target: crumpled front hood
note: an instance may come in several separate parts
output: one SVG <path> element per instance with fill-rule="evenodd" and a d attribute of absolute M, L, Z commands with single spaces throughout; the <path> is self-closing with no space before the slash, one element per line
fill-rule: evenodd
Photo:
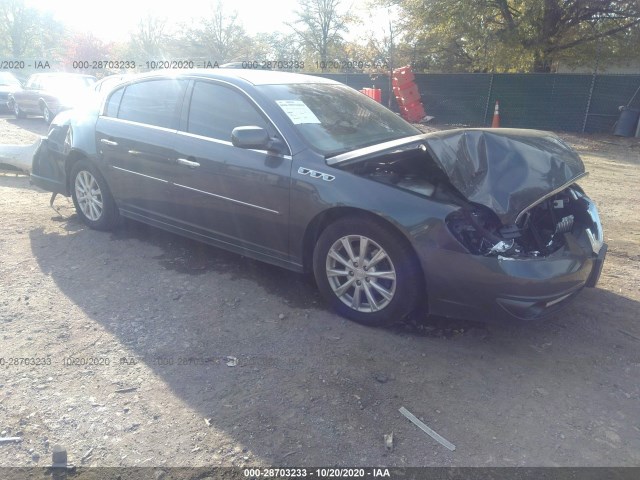
<path fill-rule="evenodd" d="M 423 140 L 439 167 L 446 173 L 453 186 L 469 201 L 485 205 L 497 214 L 504 225 L 514 224 L 519 214 L 550 194 L 572 183 L 585 174 L 584 164 L 576 152 L 553 133 L 526 129 L 458 129 L 431 133 L 424 136 Z"/>

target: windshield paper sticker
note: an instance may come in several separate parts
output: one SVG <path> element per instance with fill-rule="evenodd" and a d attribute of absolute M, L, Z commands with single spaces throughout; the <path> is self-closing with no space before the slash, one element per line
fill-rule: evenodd
<path fill-rule="evenodd" d="M 276 100 L 276 102 L 291 120 L 295 124 L 320 124 L 321 122 L 303 101 L 299 100 Z"/>

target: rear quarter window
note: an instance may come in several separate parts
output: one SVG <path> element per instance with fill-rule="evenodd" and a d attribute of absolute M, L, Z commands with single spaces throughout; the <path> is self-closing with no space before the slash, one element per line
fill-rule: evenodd
<path fill-rule="evenodd" d="M 105 116 L 112 117 L 117 117 L 120 104 L 124 92 L 124 88 L 120 88 L 112 93 L 108 99 L 104 113 Z"/>

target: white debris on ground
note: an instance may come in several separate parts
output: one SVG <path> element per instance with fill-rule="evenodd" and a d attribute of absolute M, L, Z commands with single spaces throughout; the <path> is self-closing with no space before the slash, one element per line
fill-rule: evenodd
<path fill-rule="evenodd" d="M 37 149 L 40 144 L 41 140 L 39 140 L 30 145 L 4 145 L 0 144 L 0 163 L 9 165 L 24 171 L 30 172 L 32 168 L 32 159 Z"/>

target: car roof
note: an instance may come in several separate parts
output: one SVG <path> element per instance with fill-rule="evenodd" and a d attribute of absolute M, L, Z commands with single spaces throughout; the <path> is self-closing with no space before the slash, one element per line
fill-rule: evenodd
<path fill-rule="evenodd" d="M 152 78 L 156 76 L 166 77 L 167 75 L 178 76 L 195 76 L 205 78 L 218 79 L 232 81 L 238 81 L 255 85 L 270 85 L 307 83 L 312 84 L 339 84 L 339 82 L 321 77 L 311 75 L 285 72 L 254 69 L 222 69 L 216 68 L 214 69 L 169 70 L 165 70 L 146 74 L 142 74 L 139 78 Z"/>

